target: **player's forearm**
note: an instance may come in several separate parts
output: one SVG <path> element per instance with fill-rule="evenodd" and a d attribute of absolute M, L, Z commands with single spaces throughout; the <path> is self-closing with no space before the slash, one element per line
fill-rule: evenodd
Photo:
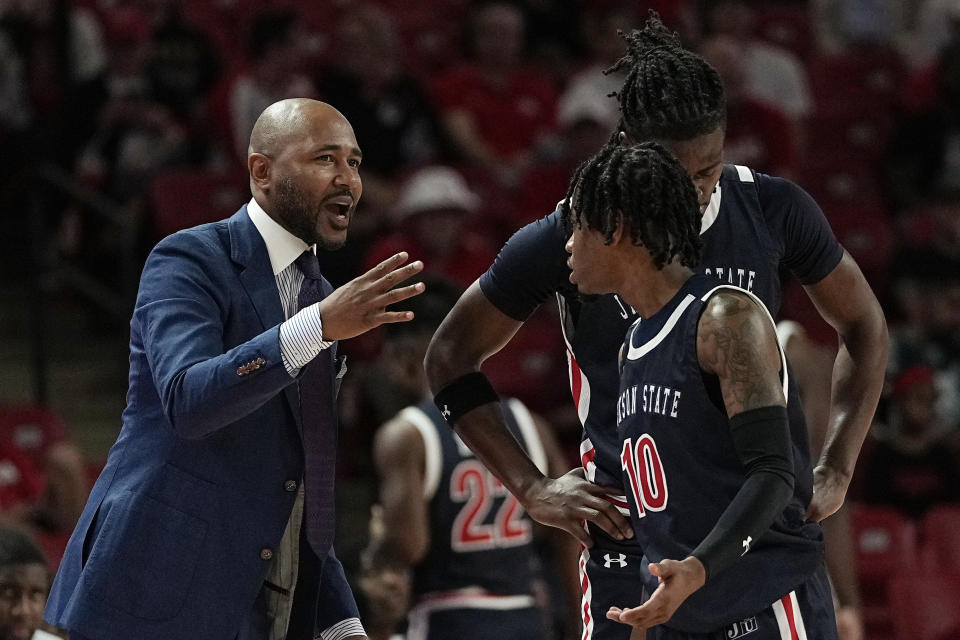
<path fill-rule="evenodd" d="M 860 598 L 856 562 L 856 556 L 851 529 L 849 510 L 844 504 L 831 518 L 826 519 L 821 523 L 825 539 L 825 559 L 832 583 L 835 589 L 839 605 L 846 607 L 860 607 Z"/>
<path fill-rule="evenodd" d="M 771 526 L 777 516 L 782 513 L 793 493 L 793 487 L 778 474 L 761 472 L 748 477 L 712 530 L 691 554 L 703 563 L 708 579 L 714 576 L 747 552 Z"/>
<path fill-rule="evenodd" d="M 465 375 L 479 371 L 483 361 L 498 351 L 510 340 L 522 323 L 503 314 L 487 300 L 478 283 L 474 283 L 464 294 L 436 331 L 427 350 L 424 362 L 425 371 L 432 393 L 437 394 Z M 455 410 L 454 426 L 461 438 L 483 464 L 487 466 L 523 504 L 528 488 L 544 477 L 508 429 L 499 403 L 490 401 L 462 412 Z M 473 396 L 464 398 L 462 393 L 457 395 L 457 400 L 470 404 Z"/>
<path fill-rule="evenodd" d="M 525 507 L 529 506 L 529 494 L 534 485 L 545 477 L 536 466 L 507 427 L 501 407 L 498 403 L 489 403 L 476 408 L 462 417 L 455 423 L 455 430 L 466 445 L 474 452 L 476 456 L 504 485 Z"/>
<path fill-rule="evenodd" d="M 523 491 L 543 476 L 508 429 L 499 402 L 487 402 L 470 410 L 456 418 L 454 425 L 456 431 L 465 444 L 472 450 L 480 461 L 503 482 L 506 488 L 523 502 Z M 437 393 L 462 376 L 479 369 L 479 358 L 473 359 L 456 352 L 444 335 L 442 326 L 434 337 L 425 359 L 425 369 L 432 390 Z"/>
<path fill-rule="evenodd" d="M 734 447 L 745 470 L 745 480 L 710 532 L 691 554 L 703 563 L 708 579 L 721 571 L 749 551 L 751 547 L 768 529 L 778 515 L 783 512 L 793 493 L 794 481 L 792 454 L 788 415 L 785 407 L 776 405 L 754 409 L 730 417 L 730 429 Z"/>
<path fill-rule="evenodd" d="M 862 445 L 873 419 L 881 392 L 885 373 L 888 349 L 888 336 L 886 322 L 878 308 L 874 313 L 865 314 L 851 330 L 845 333 L 836 358 L 833 373 L 832 402 L 829 425 L 819 464 L 840 473 L 849 481 Z"/>

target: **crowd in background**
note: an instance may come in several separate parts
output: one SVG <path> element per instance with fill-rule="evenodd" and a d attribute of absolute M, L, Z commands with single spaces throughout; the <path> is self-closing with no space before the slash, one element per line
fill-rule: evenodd
<path fill-rule="evenodd" d="M 361 2 L 272 0 L 0 0 L 0 156 L 8 161 L 0 179 L 4 250 L 0 260 L 5 280 L 25 277 L 42 250 L 125 296 L 124 256 L 137 267 L 157 239 L 180 228 L 228 216 L 250 197 L 245 175 L 247 142 L 253 122 L 266 106 L 283 97 L 310 96 L 332 103 L 349 118 L 363 151 L 364 194 L 344 249 L 328 258 L 323 270 L 336 286 L 401 248 L 425 262 L 427 272 L 466 287 L 484 272 L 511 231 L 552 211 L 576 165 L 609 139 L 619 119 L 614 92 L 623 78 L 601 73 L 625 52 L 616 31 L 639 25 L 651 7 L 723 76 L 728 102 L 726 161 L 794 180 L 812 194 L 880 297 L 892 333 L 887 390 L 860 460 L 851 500 L 889 506 L 919 523 L 930 508 L 960 499 L 960 2 L 954 0 L 812 0 L 808 2 L 552 0 L 493 1 L 443 0 Z M 51 559 L 83 505 L 88 478 L 103 458 L 84 461 L 55 417 L 8 413 L 0 431 L 0 508 L 5 519 L 27 524 L 42 536 Z M 353 364 L 343 392 L 342 483 L 372 501 L 370 441 L 376 427 L 419 397 L 379 332 L 344 344 Z M 487 370 L 496 387 L 523 400 L 553 423 L 574 465 L 580 428 L 566 389 L 566 362 L 556 312 L 544 307 Z M 795 282 L 785 286 L 783 317 L 794 319 L 828 350 L 831 335 Z M 339 547 L 347 559 L 363 545 L 364 532 L 349 528 L 365 520 L 367 504 L 347 505 Z M 70 194 L 96 193 L 97 201 L 37 189 L 37 175 L 67 180 Z M 133 235 L 93 212 L 107 208 L 129 218 Z"/>

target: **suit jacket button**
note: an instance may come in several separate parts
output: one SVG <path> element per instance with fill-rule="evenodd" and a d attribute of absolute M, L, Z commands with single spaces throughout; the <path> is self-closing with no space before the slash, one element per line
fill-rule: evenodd
<path fill-rule="evenodd" d="M 289 492 L 293 492 L 297 490 L 298 485 L 295 480 L 287 480 L 284 484 L 285 491 Z"/>
<path fill-rule="evenodd" d="M 260 556 L 262 560 L 271 560 L 273 556 L 273 551 L 269 548 L 263 548 L 260 552 Z"/>

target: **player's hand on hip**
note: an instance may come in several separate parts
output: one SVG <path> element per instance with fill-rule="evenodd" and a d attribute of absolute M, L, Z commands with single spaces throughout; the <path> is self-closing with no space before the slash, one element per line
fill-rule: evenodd
<path fill-rule="evenodd" d="M 651 574 L 658 577 L 659 585 L 647 601 L 638 607 L 628 608 L 611 607 L 605 616 L 609 619 L 645 629 L 668 621 L 683 602 L 705 583 L 706 573 L 702 563 L 696 558 L 691 556 L 681 561 L 667 559 L 657 563 L 650 563 L 649 568 Z"/>
<path fill-rule="evenodd" d="M 850 478 L 826 465 L 818 465 L 813 471 L 813 495 L 804 519 L 819 522 L 832 515 L 841 507 L 844 501 Z"/>
<path fill-rule="evenodd" d="M 421 282 L 398 288 L 392 288 L 423 270 L 423 263 L 418 260 L 405 265 L 408 258 L 407 252 L 401 252 L 385 260 L 369 271 L 338 288 L 319 303 L 322 318 L 323 336 L 324 340 L 342 340 L 357 336 L 385 323 L 404 322 L 413 319 L 413 313 L 408 311 L 387 311 L 387 306 L 414 296 L 424 291 L 424 286 Z"/>
<path fill-rule="evenodd" d="M 586 480 L 583 468 L 576 468 L 558 478 L 543 477 L 524 494 L 523 505 L 532 518 L 540 523 L 564 529 L 576 538 L 586 547 L 591 547 L 593 543 L 589 533 L 581 524 L 586 520 L 598 526 L 614 539 L 621 540 L 634 537 L 629 521 L 603 496 L 620 492 L 617 488 L 599 486 Z"/>

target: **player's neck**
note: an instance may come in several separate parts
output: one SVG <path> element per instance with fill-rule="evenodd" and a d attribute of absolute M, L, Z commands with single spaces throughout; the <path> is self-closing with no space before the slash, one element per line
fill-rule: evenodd
<path fill-rule="evenodd" d="M 692 270 L 678 263 L 670 263 L 660 270 L 651 269 L 645 272 L 642 276 L 629 278 L 624 284 L 623 290 L 618 292 L 621 298 L 625 301 L 643 318 L 649 318 L 658 312 L 673 298 L 683 285 L 693 274 Z"/>

